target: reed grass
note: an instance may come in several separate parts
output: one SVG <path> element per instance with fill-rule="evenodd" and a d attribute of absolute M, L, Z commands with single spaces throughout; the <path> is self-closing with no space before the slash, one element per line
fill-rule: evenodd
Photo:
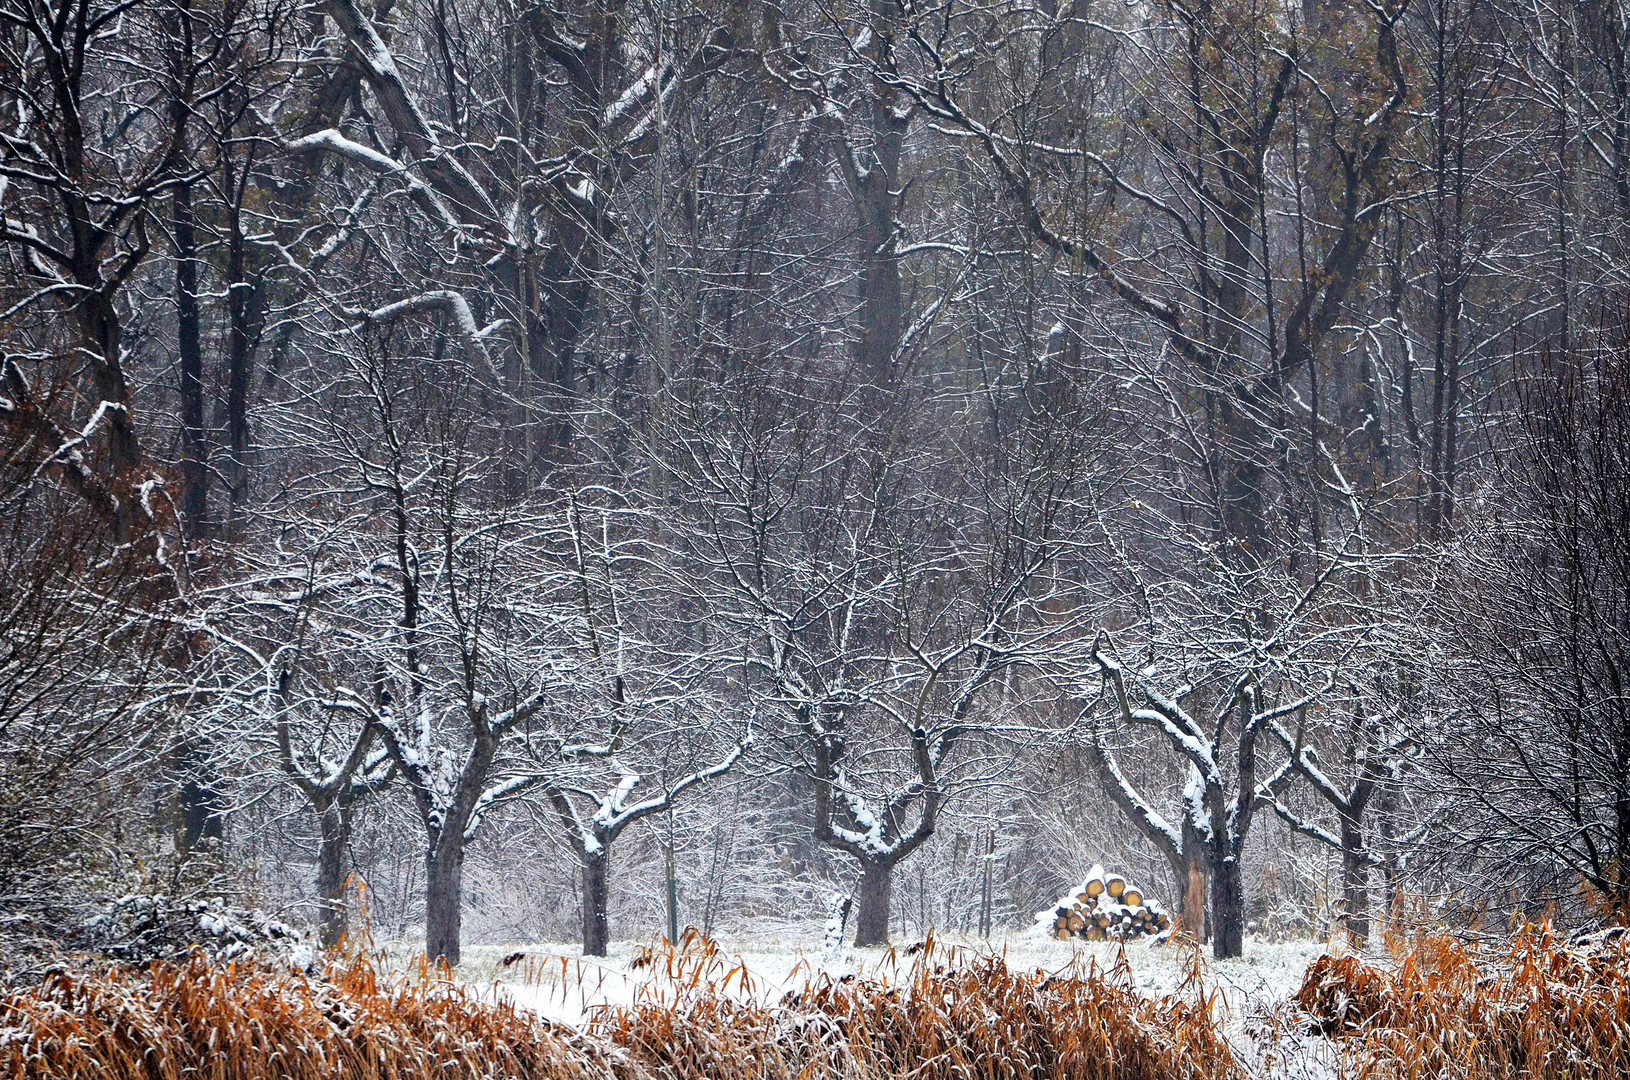
<path fill-rule="evenodd" d="M 803 990 L 771 999 L 742 965 L 694 935 L 676 946 L 643 950 L 634 963 L 643 980 L 631 1004 L 594 1011 L 582 1032 L 547 1020 L 498 996 L 478 993 L 423 965 L 405 974 L 383 976 L 362 955 L 332 961 L 320 976 L 206 959 L 51 973 L 41 984 L 0 994 L 0 1080 L 510 1080 L 1242 1080 L 1246 1072 L 1224 1033 L 1218 992 L 1204 983 L 1197 950 L 1185 985 L 1165 996 L 1138 993 L 1123 960 L 1102 971 L 1089 959 L 1057 972 L 1014 970 L 1002 957 L 928 944 L 896 956 L 881 976 L 835 978 L 810 971 Z M 1296 999 L 1305 1023 L 1343 1049 L 1341 1071 L 1362 1079 L 1630 1077 L 1630 934 L 1573 947 L 1543 927 L 1522 932 L 1504 949 L 1485 949 L 1441 935 L 1420 936 L 1389 965 L 1353 956 L 1324 956 L 1311 965 Z M 569 971 L 532 973 L 567 984 Z"/>
<path fill-rule="evenodd" d="M 1586 947 L 1568 946 L 1547 925 L 1523 930 L 1502 950 L 1486 950 L 1441 934 L 1422 935 L 1389 968 L 1352 956 L 1324 956 L 1309 967 L 1296 999 L 1319 1032 L 1349 1042 L 1355 1074 L 1362 1078 L 1567 1078 L 1630 1077 L 1630 949 L 1622 935 Z"/>
<path fill-rule="evenodd" d="M 1175 996 L 1149 997 L 1136 993 L 1124 962 L 1107 973 L 1090 966 L 1057 973 L 1012 971 L 1001 956 L 973 956 L 929 942 L 914 953 L 899 980 L 815 976 L 806 988 L 771 1005 L 756 1000 L 747 974 L 707 949 L 646 954 L 636 961 L 666 968 L 651 994 L 597 1018 L 594 1030 L 662 1080 L 1070 1080 L 1231 1080 L 1242 1075 L 1214 1018 L 1217 999 L 1200 984 L 1197 953 L 1190 981 Z"/>
<path fill-rule="evenodd" d="M 318 1080 L 454 1080 L 507 1077 L 543 1080 L 621 1080 L 599 1045 L 505 1003 L 481 1001 L 468 990 L 422 967 L 417 977 L 381 978 L 364 959 L 335 962 L 321 978 L 256 966 L 220 965 L 197 953 L 183 964 L 156 963 L 140 968 L 113 967 L 94 975 L 55 970 L 40 985 L 0 997 L 0 1076 L 13 1080 Z"/>
<path fill-rule="evenodd" d="M 1000 957 L 973 957 L 931 944 L 904 958 L 897 979 L 812 978 L 805 991 L 768 1003 L 741 963 L 725 959 L 713 943 L 693 936 L 676 948 L 647 949 L 634 962 L 652 975 L 630 1006 L 600 1010 L 581 1034 L 498 999 L 488 1000 L 422 965 L 416 973 L 385 978 L 360 956 L 333 962 L 320 977 L 258 966 L 214 964 L 199 953 L 184 963 L 109 968 L 95 973 L 52 972 L 41 985 L 0 996 L 0 1078 L 7 1080 L 295 1080 L 345 1078 L 388 1080 L 826 1080 L 1233 1080 L 1241 1074 L 1211 1017 L 1215 1001 L 1197 982 L 1175 997 L 1147 998 L 1135 993 L 1126 969 L 1012 972 Z"/>

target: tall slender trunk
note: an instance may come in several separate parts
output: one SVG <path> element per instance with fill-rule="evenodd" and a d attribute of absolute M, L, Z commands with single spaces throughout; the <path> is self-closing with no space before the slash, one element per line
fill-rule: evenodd
<path fill-rule="evenodd" d="M 1392 845 L 1394 837 L 1394 814 L 1396 810 L 1396 799 L 1389 788 L 1381 801 L 1378 825 L 1378 831 L 1383 841 L 1383 850 L 1387 853 L 1382 868 L 1382 899 L 1381 914 L 1384 929 L 1395 930 L 1398 916 L 1397 876 L 1398 866 L 1398 856 Z"/>
<path fill-rule="evenodd" d="M 460 963 L 463 838 L 455 826 L 448 826 L 427 850 L 426 865 L 426 956 L 433 960 L 442 959 L 452 968 Z"/>
<path fill-rule="evenodd" d="M 256 285 L 242 278 L 246 269 L 241 237 L 235 231 L 229 261 L 227 386 L 225 423 L 229 453 L 225 466 L 233 519 L 247 497 L 249 462 L 248 396 L 262 300 Z"/>
<path fill-rule="evenodd" d="M 864 863 L 857 896 L 858 904 L 855 926 L 855 943 L 857 947 L 887 945 L 891 895 L 893 862 L 888 861 L 869 861 Z"/>
<path fill-rule="evenodd" d="M 173 199 L 174 235 L 177 261 L 175 279 L 176 288 L 179 415 L 183 447 L 181 510 L 188 537 L 195 539 L 200 535 L 206 507 L 207 491 L 207 470 L 202 377 L 203 371 L 198 293 L 199 266 L 190 184 L 175 188 Z"/>
<path fill-rule="evenodd" d="M 345 937 L 348 930 L 348 914 L 345 895 L 346 873 L 346 854 L 350 837 L 350 814 L 339 798 L 317 803 L 315 808 L 319 825 L 319 850 L 316 882 L 320 907 L 319 940 L 324 949 L 336 947 Z"/>
<path fill-rule="evenodd" d="M 1212 935 L 1214 956 L 1218 959 L 1236 958 L 1243 955 L 1244 911 L 1243 889 L 1238 858 L 1231 855 L 1214 861 L 1211 878 L 1212 900 Z"/>
<path fill-rule="evenodd" d="M 609 847 L 603 842 L 598 851 L 583 855 L 582 921 L 583 955 L 606 957 L 609 943 L 608 899 Z"/>
<path fill-rule="evenodd" d="M 878 81 L 865 120 L 869 136 L 864 146 L 848 144 L 840 149 L 840 160 L 857 214 L 857 234 L 863 249 L 859 288 L 862 330 L 855 354 L 862 376 L 877 387 L 891 382 L 893 363 L 905 329 L 905 309 L 896 223 L 905 187 L 901 177 L 902 152 L 910 120 L 910 109 L 903 107 L 902 94 Z M 870 13 L 873 23 L 872 56 L 880 71 L 892 71 L 893 58 L 885 43 L 894 38 L 896 6 L 883 0 L 870 0 Z"/>

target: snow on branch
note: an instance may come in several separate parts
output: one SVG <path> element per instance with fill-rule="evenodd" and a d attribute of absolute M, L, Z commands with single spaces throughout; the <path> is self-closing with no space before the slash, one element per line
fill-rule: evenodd
<path fill-rule="evenodd" d="M 343 308 L 345 314 L 363 325 L 379 324 L 429 311 L 439 311 L 450 320 L 465 349 L 480 360 L 491 374 L 498 378 L 498 373 L 484 340 L 503 325 L 503 320 L 496 321 L 485 327 L 478 326 L 468 302 L 461 293 L 453 290 L 433 290 L 371 310 Z"/>
<path fill-rule="evenodd" d="M 326 129 L 288 142 L 284 146 L 292 153 L 327 151 L 348 158 L 379 174 L 399 177 L 407 185 L 410 195 L 431 218 L 450 230 L 461 230 L 463 226 L 433 189 L 415 176 L 407 166 L 383 153 L 347 137 L 335 129 Z"/>
<path fill-rule="evenodd" d="M 648 816 L 667 810 L 690 788 L 727 773 L 741 758 L 755 739 L 750 728 L 720 760 L 710 766 L 690 773 L 651 798 L 629 805 L 628 800 L 643 776 L 637 771 L 614 757 L 609 764 L 618 776 L 610 790 L 597 798 L 581 787 L 564 780 L 544 781 L 551 802 L 584 856 L 594 855 L 603 850 L 629 825 Z M 573 793 L 596 801 L 594 812 L 585 820 L 572 799 Z M 571 754 L 598 757 L 610 752 L 610 747 L 584 746 L 571 748 Z"/>

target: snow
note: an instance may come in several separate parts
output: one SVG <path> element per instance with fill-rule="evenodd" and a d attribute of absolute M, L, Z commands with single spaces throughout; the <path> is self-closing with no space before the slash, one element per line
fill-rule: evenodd
<path fill-rule="evenodd" d="M 1177 993 L 1190 978 L 1197 959 L 1206 988 L 1217 990 L 1217 1005 L 1231 1038 L 1245 1049 L 1250 1029 L 1294 995 L 1310 962 L 1330 950 L 1320 941 L 1270 942 L 1248 937 L 1243 958 L 1217 962 L 1208 952 L 1150 938 L 1126 943 L 1059 941 L 1034 930 L 998 935 L 987 941 L 972 937 L 936 935 L 936 942 L 976 954 L 995 952 L 1015 970 L 1059 972 L 1073 965 L 1078 970 L 1110 971 L 1124 957 L 1133 987 L 1150 995 Z M 611 944 L 608 958 L 583 957 L 578 946 L 550 943 L 465 946 L 460 976 L 466 982 L 532 1010 L 552 1021 L 581 1027 L 598 1009 L 672 997 L 661 964 L 637 968 L 632 965 L 645 942 L 622 941 Z M 897 933 L 895 949 L 829 949 L 830 920 L 783 932 L 721 939 L 720 950 L 730 966 L 741 965 L 749 978 L 729 985 L 737 999 L 772 1003 L 818 976 L 861 975 L 897 982 L 908 976 L 913 961 L 903 947 L 915 939 Z M 502 967 L 499 960 L 521 952 L 525 959 Z"/>
<path fill-rule="evenodd" d="M 605 109 L 601 123 L 602 128 L 610 128 L 620 121 L 633 108 L 636 103 L 649 95 L 659 79 L 657 66 L 650 66 L 644 72 L 622 95 Z M 669 67 L 664 63 L 662 73 L 665 77 Z"/>
<path fill-rule="evenodd" d="M 1196 965 L 1244 1075 L 1289 1080 L 1329 1080 L 1351 1074 L 1351 1062 L 1339 1044 L 1311 1033 L 1297 1019 L 1291 1001 L 1309 964 L 1329 951 L 1321 942 L 1266 942 L 1247 936 L 1243 958 L 1215 961 L 1208 952 L 1147 938 L 1130 943 L 1059 941 L 1039 932 L 1015 932 L 985 940 L 936 934 L 936 942 L 974 954 L 997 953 L 1016 971 L 1112 972 L 1144 995 L 1192 993 Z M 634 967 L 644 942 L 615 942 L 603 958 L 586 957 L 575 945 L 465 945 L 459 976 L 481 992 L 519 1005 L 555 1022 L 581 1029 L 600 1008 L 675 1001 L 676 989 L 664 963 Z M 720 940 L 721 974 L 731 971 L 723 990 L 737 999 L 774 1004 L 818 977 L 868 976 L 899 983 L 910 977 L 912 959 L 904 950 L 915 938 L 895 934 L 895 948 L 827 950 L 831 920 Z M 524 959 L 502 967 L 499 961 L 522 952 Z"/>

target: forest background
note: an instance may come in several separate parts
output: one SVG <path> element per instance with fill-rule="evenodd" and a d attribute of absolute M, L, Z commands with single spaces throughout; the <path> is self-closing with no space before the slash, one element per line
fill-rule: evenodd
<path fill-rule="evenodd" d="M 857 940 L 977 925 L 988 864 L 996 924 L 1025 924 L 1096 861 L 1131 874 L 1227 957 L 1254 933 L 1368 936 L 1377 918 L 1500 926 L 1511 911 L 1616 920 L 1630 901 L 1630 469 L 1630 21 L 1618 2 L 1109 0 L 806 3 L 577 0 L 0 0 L 0 889 L 9 962 L 25 965 L 106 931 L 137 897 L 224 897 L 317 924 L 335 941 L 363 896 L 375 936 L 416 939 L 456 964 L 461 942 L 645 936 L 676 920 L 709 931 L 824 919 L 833 892 L 854 896 Z"/>

